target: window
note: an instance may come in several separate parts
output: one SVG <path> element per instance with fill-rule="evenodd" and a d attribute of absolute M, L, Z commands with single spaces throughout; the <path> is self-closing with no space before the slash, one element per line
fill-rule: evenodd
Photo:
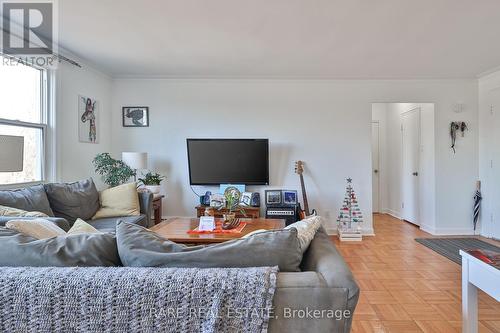
<path fill-rule="evenodd" d="M 2 61 L 4 60 L 0 55 L 0 138 L 4 135 L 22 137 L 23 141 L 22 171 L 12 172 L 0 171 L 0 184 L 10 184 L 40 181 L 44 180 L 45 159 L 46 121 L 46 108 L 44 104 L 47 99 L 45 95 L 46 90 L 45 83 L 45 71 L 32 67 L 20 64 L 12 65 Z M 0 159 L 9 159 L 9 153 L 3 148 L 0 152 Z"/>

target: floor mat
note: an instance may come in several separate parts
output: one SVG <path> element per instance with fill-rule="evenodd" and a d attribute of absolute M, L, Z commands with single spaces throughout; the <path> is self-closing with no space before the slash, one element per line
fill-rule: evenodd
<path fill-rule="evenodd" d="M 457 263 L 457 264 L 461 264 L 461 257 L 458 250 L 471 250 L 475 249 L 495 251 L 500 253 L 500 247 L 496 246 L 475 238 L 416 238 L 415 240 L 425 246 L 445 257 Z"/>

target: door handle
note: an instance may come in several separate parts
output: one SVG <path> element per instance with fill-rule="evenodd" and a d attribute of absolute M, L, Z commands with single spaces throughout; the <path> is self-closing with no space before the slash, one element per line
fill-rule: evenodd
<path fill-rule="evenodd" d="M 418 176 L 418 172 L 413 172 L 412 175 L 414 176 Z"/>
<path fill-rule="evenodd" d="M 379 172 L 376 168 L 374 171 L 374 173 L 378 173 Z"/>

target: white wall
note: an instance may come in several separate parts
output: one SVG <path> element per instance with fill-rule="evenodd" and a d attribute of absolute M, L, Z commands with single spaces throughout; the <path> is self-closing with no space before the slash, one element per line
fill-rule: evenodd
<path fill-rule="evenodd" d="M 57 167 L 56 175 L 57 181 L 75 181 L 92 176 L 99 188 L 103 187 L 100 177 L 93 172 L 92 160 L 98 153 L 111 151 L 111 86 L 112 82 L 110 78 L 86 65 L 80 68 L 65 63 L 61 63 L 55 73 L 56 79 L 56 141 Z M 80 143 L 78 137 L 78 101 L 79 95 L 97 98 L 99 103 L 98 144 Z"/>
<path fill-rule="evenodd" d="M 420 212 L 419 222 L 424 230 L 436 234 L 436 212 L 435 207 L 436 203 L 435 186 L 435 132 L 434 122 L 435 118 L 434 105 L 430 103 L 374 103 L 372 109 L 372 118 L 385 125 L 381 128 L 381 137 L 386 138 L 381 143 L 380 158 L 381 162 L 381 183 L 382 211 L 399 218 L 401 217 L 402 197 L 402 160 L 401 117 L 403 113 L 416 108 L 420 108 L 421 138 L 421 152 L 419 170 L 419 190 Z"/>
<path fill-rule="evenodd" d="M 298 179 L 293 173 L 293 163 L 297 158 L 306 161 L 306 179 L 311 205 L 334 220 L 343 197 L 346 176 L 353 177 L 362 210 L 365 216 L 365 230 L 370 232 L 372 228 L 371 214 L 371 103 L 376 102 L 390 102 L 407 101 L 435 103 L 436 149 L 436 219 L 439 223 L 439 232 L 470 233 L 471 198 L 477 173 L 477 80 L 230 80 L 120 79 L 114 81 L 112 99 L 112 147 L 115 155 L 125 150 L 148 151 L 151 168 L 166 174 L 168 179 L 164 189 L 168 196 L 165 202 L 163 214 L 167 216 L 193 216 L 197 199 L 189 189 L 188 181 L 185 138 L 190 137 L 269 137 L 271 144 L 271 188 L 298 188 Z M 451 107 L 458 101 L 464 102 L 468 110 L 460 116 L 471 125 L 467 137 L 458 142 L 456 156 L 449 149 L 449 121 L 458 120 Z M 149 105 L 151 128 L 121 128 L 121 107 L 127 105 Z"/>
<path fill-rule="evenodd" d="M 500 180 L 500 173 L 498 172 L 500 164 L 499 154 L 500 124 L 499 118 L 500 112 L 500 105 L 496 105 L 492 113 L 490 107 L 493 101 L 490 101 L 490 93 L 495 91 L 497 96 L 499 96 L 500 82 L 500 70 L 484 77 L 480 78 L 479 83 L 479 161 L 479 177 L 482 182 L 482 194 L 483 198 L 480 217 L 479 228 L 483 236 L 500 238 L 500 218 L 498 211 L 500 192 L 499 188 Z"/>

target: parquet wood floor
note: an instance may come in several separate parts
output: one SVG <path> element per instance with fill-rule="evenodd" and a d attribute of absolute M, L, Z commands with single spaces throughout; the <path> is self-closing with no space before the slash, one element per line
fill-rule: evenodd
<path fill-rule="evenodd" d="M 340 242 L 337 237 L 333 237 L 334 242 L 350 267 L 361 289 L 360 299 L 354 315 L 352 332 L 435 332 L 452 333 L 461 331 L 461 266 L 414 241 L 415 237 L 433 237 L 415 226 L 384 214 L 374 214 L 374 227 L 376 236 L 366 237 L 359 243 Z M 479 296 L 479 333 L 500 332 L 500 303 L 480 291 Z M 488 240 L 494 244 L 500 243 Z"/>

